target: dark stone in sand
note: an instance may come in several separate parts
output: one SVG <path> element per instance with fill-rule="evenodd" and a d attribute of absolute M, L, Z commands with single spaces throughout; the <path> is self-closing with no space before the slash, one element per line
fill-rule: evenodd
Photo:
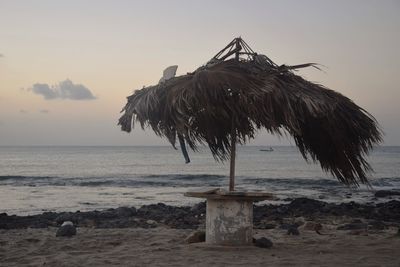
<path fill-rule="evenodd" d="M 388 228 L 386 224 L 384 222 L 375 220 L 376 221 L 372 221 L 368 223 L 368 229 L 375 230 L 383 230 Z"/>
<path fill-rule="evenodd" d="M 375 197 L 380 198 L 382 198 L 390 196 L 400 195 L 400 191 L 392 190 L 379 190 L 375 192 Z"/>
<path fill-rule="evenodd" d="M 311 232 L 311 230 L 315 231 L 320 234 L 319 231 L 321 231 L 323 228 L 322 224 L 317 222 L 311 221 L 307 221 L 304 225 L 303 229 L 306 230 L 310 230 Z"/>
<path fill-rule="evenodd" d="M 287 230 L 293 227 L 296 228 L 298 227 L 292 224 L 287 223 L 283 223 L 280 225 L 280 229 Z"/>
<path fill-rule="evenodd" d="M 257 229 L 274 229 L 278 226 L 277 225 L 272 223 L 260 222 L 259 224 L 255 225 Z"/>
<path fill-rule="evenodd" d="M 64 225 L 59 228 L 56 233 L 56 237 L 62 236 L 69 237 L 75 235 L 76 235 L 76 227 L 73 225 Z"/>
<path fill-rule="evenodd" d="M 300 235 L 300 233 L 297 227 L 293 226 L 289 228 L 288 227 L 287 234 L 290 235 Z"/>
<path fill-rule="evenodd" d="M 202 201 L 204 202 L 199 202 L 201 203 L 196 204 L 191 208 L 191 212 L 193 212 L 199 214 L 205 214 L 206 212 L 206 202 Z"/>
<path fill-rule="evenodd" d="M 48 226 L 48 225 L 47 221 L 44 221 L 40 220 L 36 222 L 34 222 L 28 227 L 33 228 L 47 228 Z"/>
<path fill-rule="evenodd" d="M 133 208 L 124 207 L 120 207 L 116 209 L 115 208 L 115 212 L 118 217 L 130 217 L 135 215 L 136 213 L 136 208 L 132 207 Z"/>
<path fill-rule="evenodd" d="M 271 248 L 273 246 L 273 242 L 270 240 L 264 237 L 262 237 L 258 239 L 253 239 L 253 242 L 255 246 L 262 248 Z"/>
<path fill-rule="evenodd" d="M 153 220 L 178 229 L 196 229 L 201 222 L 202 218 L 198 212 L 202 212 L 201 207 L 196 208 L 193 211 L 191 207 L 181 207 L 169 206 L 162 203 L 143 206 L 137 211 L 137 216 L 142 218 L 149 219 Z"/>
<path fill-rule="evenodd" d="M 360 220 L 354 220 L 353 222 L 339 226 L 338 225 L 337 230 L 363 230 L 368 228 L 368 224 L 366 223 L 364 223 Z"/>
<path fill-rule="evenodd" d="M 185 240 L 186 243 L 194 243 L 205 242 L 205 238 L 206 236 L 205 231 L 197 230 L 199 231 L 192 232 Z"/>

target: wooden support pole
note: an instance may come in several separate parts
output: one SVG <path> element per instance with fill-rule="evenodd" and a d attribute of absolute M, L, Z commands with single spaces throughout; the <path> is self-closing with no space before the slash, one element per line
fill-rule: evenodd
<path fill-rule="evenodd" d="M 235 181 L 234 182 L 235 176 L 235 168 L 236 148 L 236 138 L 237 140 L 236 133 L 236 125 L 235 118 L 236 117 L 232 116 L 231 129 L 231 141 L 230 162 L 230 174 L 229 187 L 229 191 L 234 191 Z M 239 62 L 239 58 L 240 52 L 242 48 L 240 44 L 240 39 L 236 37 L 235 42 L 236 46 L 235 53 L 235 60 Z M 234 101 L 232 101 L 232 105 L 236 105 Z M 234 96 L 232 94 L 232 100 Z"/>
<path fill-rule="evenodd" d="M 234 191 L 235 181 L 234 182 L 235 174 L 235 166 L 236 148 L 236 129 L 234 123 L 234 118 L 232 118 L 231 138 L 231 142 L 230 161 L 230 174 L 229 187 L 229 191 Z"/>

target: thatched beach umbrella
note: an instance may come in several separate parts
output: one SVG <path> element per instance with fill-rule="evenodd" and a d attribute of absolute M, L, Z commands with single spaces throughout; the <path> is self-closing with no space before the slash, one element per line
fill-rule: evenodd
<path fill-rule="evenodd" d="M 266 56 L 256 53 L 240 38 L 236 38 L 206 64 L 193 72 L 180 76 L 162 80 L 159 84 L 135 91 L 133 95 L 128 97 L 128 102 L 123 110 L 124 114 L 119 120 L 122 130 L 130 132 L 137 120 L 143 129 L 149 125 L 158 136 L 167 138 L 174 148 L 177 136 L 187 161 L 189 161 L 186 151 L 185 141 L 193 151 L 201 144 L 207 144 L 216 160 L 231 160 L 229 191 L 234 191 L 235 143 L 244 144 L 255 137 L 257 131 L 264 128 L 270 133 L 280 135 L 286 132 L 291 135 L 304 158 L 315 162 L 319 162 L 323 170 L 331 173 L 341 182 L 348 185 L 368 184 L 367 174 L 371 169 L 365 157 L 374 144 L 380 143 L 382 137 L 377 122 L 371 115 L 348 98 L 323 86 L 310 82 L 295 74 L 292 70 L 316 65 L 312 63 L 293 66 L 277 65 Z"/>

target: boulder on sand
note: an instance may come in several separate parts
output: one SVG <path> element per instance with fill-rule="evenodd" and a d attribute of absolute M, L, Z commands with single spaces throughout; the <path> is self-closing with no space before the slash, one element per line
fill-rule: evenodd
<path fill-rule="evenodd" d="M 63 236 L 72 237 L 70 236 L 76 235 L 76 228 L 71 221 L 65 221 L 57 231 L 56 233 L 56 237 Z"/>

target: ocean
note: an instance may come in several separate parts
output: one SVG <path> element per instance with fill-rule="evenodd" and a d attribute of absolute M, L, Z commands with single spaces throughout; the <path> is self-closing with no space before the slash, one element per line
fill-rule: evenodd
<path fill-rule="evenodd" d="M 191 163 L 186 164 L 180 151 L 167 146 L 132 146 L 128 147 L 116 146 L 34 146 L 30 147 L 14 146 L 0 147 L 0 212 L 21 215 L 34 214 L 50 211 L 98 210 L 123 206 L 138 206 L 161 202 L 171 205 L 190 205 L 203 200 L 183 196 L 184 192 L 206 187 L 217 187 L 228 188 L 229 162 L 215 162 L 207 147 L 201 148 L 197 153 L 190 151 Z M 260 190 L 273 193 L 278 199 L 273 202 L 280 202 L 297 197 L 308 197 L 332 202 L 355 201 L 362 202 L 377 201 L 374 197 L 375 190 L 400 188 L 400 147 L 376 147 L 367 159 L 376 172 L 370 174 L 372 189 L 362 186 L 358 188 L 349 188 L 339 183 L 329 174 L 323 173 L 318 164 L 306 163 L 295 146 L 275 146 L 271 152 L 261 150 L 266 147 L 248 146 L 238 146 L 236 166 L 236 190 Z"/>

